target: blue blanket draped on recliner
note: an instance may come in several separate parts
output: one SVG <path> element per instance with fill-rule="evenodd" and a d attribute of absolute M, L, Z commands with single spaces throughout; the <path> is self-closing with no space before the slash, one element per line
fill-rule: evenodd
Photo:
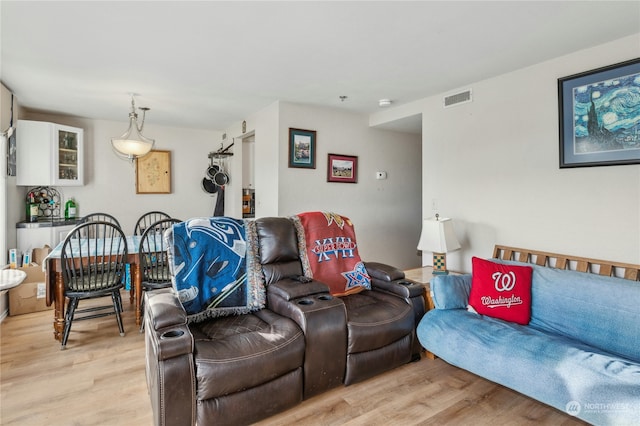
<path fill-rule="evenodd" d="M 251 224 L 242 220 L 225 217 L 212 217 L 191 219 L 173 226 L 172 263 L 175 287 L 190 321 L 198 321 L 211 317 L 245 313 L 264 307 L 264 291 L 259 279 L 247 266 L 253 263 L 252 247 L 247 243 L 247 234 L 252 235 L 251 230 L 247 231 Z"/>

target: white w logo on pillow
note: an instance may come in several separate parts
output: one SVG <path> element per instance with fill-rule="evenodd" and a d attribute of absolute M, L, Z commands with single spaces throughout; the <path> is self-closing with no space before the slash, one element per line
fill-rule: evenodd
<path fill-rule="evenodd" d="M 513 290 L 515 286 L 516 282 L 516 278 L 515 273 L 512 271 L 508 273 L 495 272 L 491 275 L 494 280 L 494 285 L 496 290 L 500 292 L 509 291 Z"/>

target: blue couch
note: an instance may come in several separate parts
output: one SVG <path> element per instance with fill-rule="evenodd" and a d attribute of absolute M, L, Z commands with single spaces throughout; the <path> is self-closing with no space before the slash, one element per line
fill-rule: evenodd
<path fill-rule="evenodd" d="M 417 329 L 418 337 L 424 348 L 449 363 L 512 389 L 595 425 L 640 425 L 640 283 L 624 279 L 534 265 L 527 265 L 533 267 L 531 297 L 531 322 L 525 326 L 468 312 L 467 307 L 471 283 L 471 275 L 449 275 L 435 277 L 431 283 L 431 294 L 435 307 L 424 316 Z M 525 265 L 525 263 L 493 259 L 498 262 Z"/>

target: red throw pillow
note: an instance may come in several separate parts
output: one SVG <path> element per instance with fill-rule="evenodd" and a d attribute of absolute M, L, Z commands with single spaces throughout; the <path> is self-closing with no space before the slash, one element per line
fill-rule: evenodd
<path fill-rule="evenodd" d="M 472 283 L 469 300 L 469 304 L 477 313 L 525 325 L 530 322 L 531 296 L 531 281 L 533 268 L 528 266 L 519 266 L 496 263 L 480 258 L 472 257 Z"/>

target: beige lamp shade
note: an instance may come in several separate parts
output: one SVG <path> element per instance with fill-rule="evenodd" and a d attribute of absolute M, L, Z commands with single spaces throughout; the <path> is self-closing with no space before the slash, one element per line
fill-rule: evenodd
<path fill-rule="evenodd" d="M 453 227 L 453 221 L 449 218 L 441 218 L 437 215 L 435 217 L 424 220 L 420 239 L 417 248 L 423 251 L 428 251 L 436 253 L 448 253 L 460 249 L 461 247 L 455 235 Z"/>
<path fill-rule="evenodd" d="M 417 249 L 424 251 L 431 251 L 433 255 L 433 269 L 432 273 L 436 275 L 444 274 L 448 274 L 446 262 L 446 253 L 460 249 L 461 247 L 454 233 L 452 221 L 450 218 L 441 218 L 436 214 L 435 218 L 424 219 L 422 230 Z"/>

